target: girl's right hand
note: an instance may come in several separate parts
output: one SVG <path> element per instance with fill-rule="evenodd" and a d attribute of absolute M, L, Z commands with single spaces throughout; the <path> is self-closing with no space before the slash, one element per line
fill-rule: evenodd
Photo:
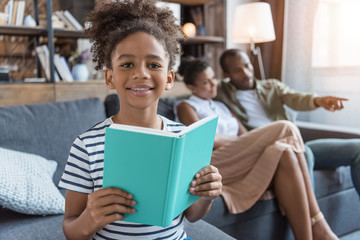
<path fill-rule="evenodd" d="M 85 219 L 88 219 L 90 231 L 92 232 L 96 232 L 103 228 L 104 226 L 117 220 L 122 220 L 125 218 L 125 214 L 134 214 L 136 209 L 132 208 L 137 204 L 132 195 L 121 189 L 113 187 L 107 187 L 109 188 L 100 189 L 96 191 L 89 194 L 88 197 L 86 207 L 83 213 L 86 217 Z"/>

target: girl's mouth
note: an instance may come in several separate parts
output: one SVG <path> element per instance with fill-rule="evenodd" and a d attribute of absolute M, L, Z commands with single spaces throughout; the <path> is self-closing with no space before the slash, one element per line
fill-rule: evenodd
<path fill-rule="evenodd" d="M 151 92 L 154 88 L 148 87 L 130 87 L 132 88 L 127 88 L 127 90 L 132 91 L 130 92 L 136 96 L 145 96 Z"/>

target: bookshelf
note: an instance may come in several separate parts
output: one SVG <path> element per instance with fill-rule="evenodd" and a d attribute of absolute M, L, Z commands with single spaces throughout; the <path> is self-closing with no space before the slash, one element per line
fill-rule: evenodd
<path fill-rule="evenodd" d="M 200 9 L 202 16 L 202 21 L 205 31 L 205 35 L 198 35 L 189 38 L 185 41 L 181 41 L 183 48 L 183 56 L 190 55 L 203 58 L 207 60 L 215 71 L 216 77 L 221 78 L 221 69 L 218 61 L 219 61 L 220 56 L 225 49 L 226 43 L 226 0 L 180 0 L 178 1 L 168 1 L 171 2 L 176 2 L 181 4 L 181 26 L 188 22 L 196 24 L 199 20 L 194 20 L 194 14 L 191 12 L 195 9 Z"/>
<path fill-rule="evenodd" d="M 83 31 L 78 30 L 66 29 L 53 28 L 51 16 L 53 15 L 53 0 L 43 0 L 46 4 L 46 27 L 39 26 L 39 19 L 38 0 L 27 0 L 32 2 L 33 6 L 34 18 L 36 22 L 37 26 L 35 27 L 8 25 L 0 25 L 0 36 L 20 36 L 28 37 L 35 40 L 34 47 L 39 46 L 41 37 L 47 38 L 47 45 L 49 52 L 50 78 L 50 83 L 54 83 L 55 68 L 53 60 L 54 56 L 55 48 L 55 39 L 73 39 L 84 38 Z M 9 49 L 10 53 L 4 54 L 0 52 L 0 56 L 5 57 L 24 57 L 18 53 L 13 54 Z M 42 70 L 40 62 L 36 56 L 37 68 L 38 77 L 42 77 Z M 31 57 L 28 53 L 26 56 Z"/>
<path fill-rule="evenodd" d="M 83 31 L 66 29 L 52 28 L 51 19 L 53 8 L 53 0 L 44 0 L 46 3 L 46 27 L 34 27 L 18 26 L 0 25 L 0 35 L 17 36 L 27 36 L 36 40 L 36 44 L 39 45 L 39 39 L 43 37 L 47 38 L 51 76 L 50 82 L 42 83 L 25 83 L 21 82 L 0 83 L 0 106 L 49 102 L 70 100 L 87 97 L 98 97 L 102 99 L 108 94 L 113 92 L 106 89 L 103 80 L 89 80 L 86 82 L 59 82 L 55 83 L 54 78 L 55 67 L 52 60 L 54 55 L 54 39 L 61 39 L 65 41 L 75 39 L 84 38 Z M 191 54 L 199 57 L 206 53 L 206 57 L 217 73 L 221 72 L 216 70 L 219 66 L 218 61 L 219 54 L 221 54 L 225 46 L 225 27 L 226 0 L 202 0 L 198 1 L 167 1 L 181 4 L 182 11 L 199 6 L 203 9 L 204 23 L 207 35 L 190 37 L 186 41 L 183 39 L 179 39 L 184 49 L 187 48 L 187 54 Z M 172 90 L 165 93 L 166 96 L 176 96 L 190 93 L 181 82 L 176 82 L 176 86 Z M 33 2 L 33 6 L 35 15 L 35 19 L 39 24 L 38 4 L 38 0 L 27 0 Z M 42 69 L 37 56 L 38 76 L 41 77 Z M 190 17 L 183 15 L 181 25 L 185 22 L 191 21 Z"/>

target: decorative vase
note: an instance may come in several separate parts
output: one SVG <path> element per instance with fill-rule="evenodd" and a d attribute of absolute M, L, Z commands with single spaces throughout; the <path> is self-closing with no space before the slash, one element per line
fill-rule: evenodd
<path fill-rule="evenodd" d="M 196 28 L 196 35 L 201 36 L 205 36 L 206 34 L 205 26 L 203 25 L 197 25 Z"/>
<path fill-rule="evenodd" d="M 74 65 L 72 69 L 72 73 L 74 80 L 81 81 L 87 81 L 89 77 L 89 72 L 87 67 L 86 64 L 82 63 L 77 63 L 79 64 Z"/>

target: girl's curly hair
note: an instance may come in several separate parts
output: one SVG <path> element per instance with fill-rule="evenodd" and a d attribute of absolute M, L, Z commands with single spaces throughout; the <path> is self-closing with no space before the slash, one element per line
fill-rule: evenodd
<path fill-rule="evenodd" d="M 176 23 L 176 19 L 173 15 L 172 11 L 168 8 L 160 8 L 156 6 L 156 0 L 116 0 L 118 1 L 103 4 L 93 10 L 88 16 L 91 26 L 84 31 L 86 35 L 93 44 L 91 48 L 93 55 L 93 62 L 97 63 L 95 70 L 101 70 L 104 66 L 111 69 L 111 57 L 116 45 L 130 34 L 138 32 L 144 32 L 152 35 L 162 43 L 169 57 L 169 70 L 174 66 L 176 55 L 180 54 L 180 45 L 177 39 L 180 36 L 184 36 L 180 26 Z"/>

